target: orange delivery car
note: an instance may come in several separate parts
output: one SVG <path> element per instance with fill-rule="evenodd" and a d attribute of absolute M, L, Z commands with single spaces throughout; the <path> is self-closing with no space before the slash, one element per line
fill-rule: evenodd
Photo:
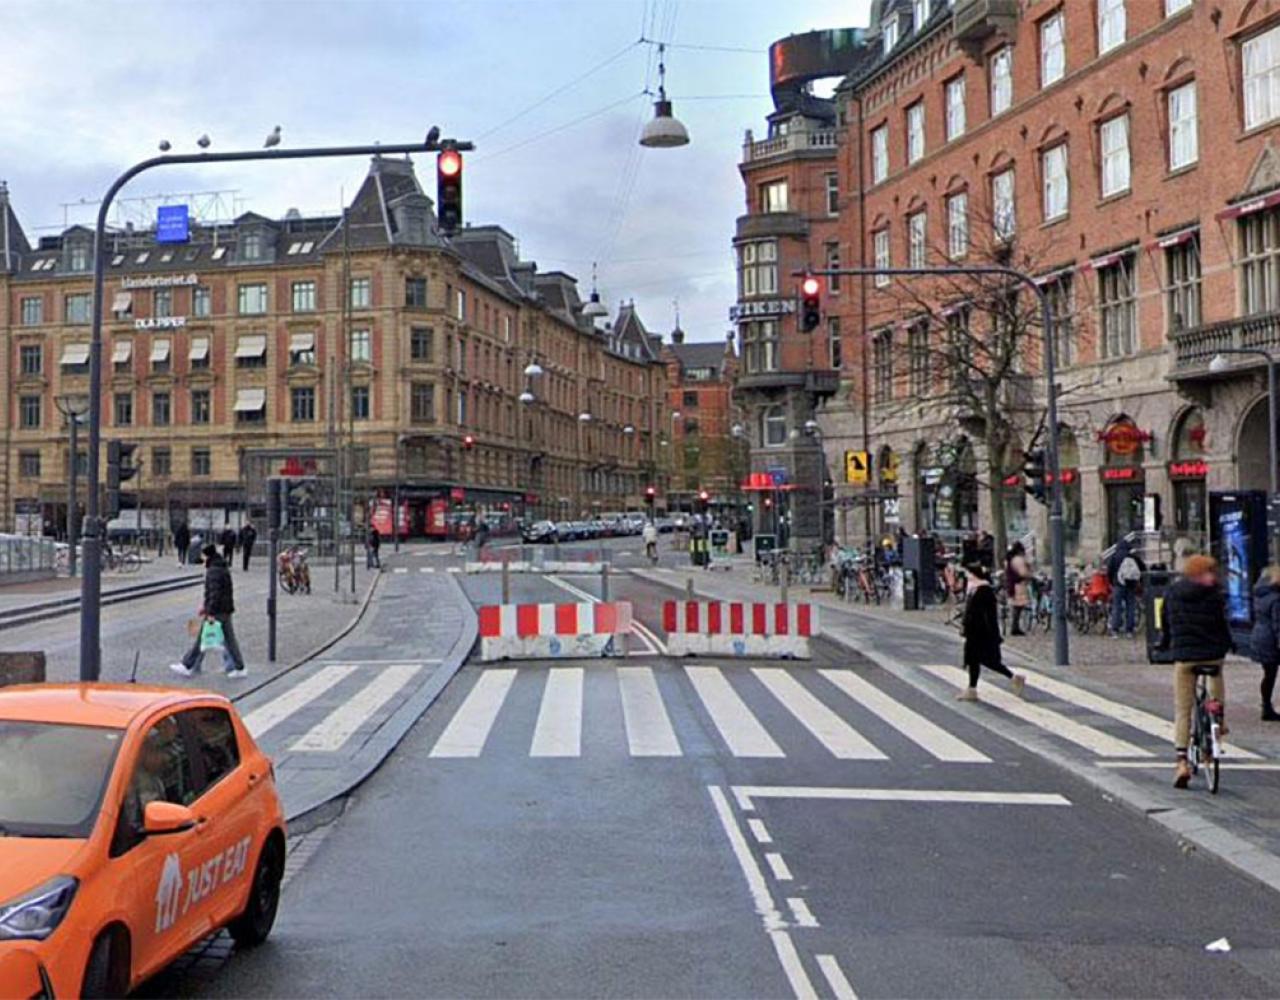
<path fill-rule="evenodd" d="M 255 946 L 267 938 L 275 921 L 285 861 L 285 822 L 270 761 L 257 747 L 231 702 L 213 693 L 134 685 L 44 684 L 0 688 L 0 996 L 122 996 L 216 930 L 227 927 L 239 947 Z"/>

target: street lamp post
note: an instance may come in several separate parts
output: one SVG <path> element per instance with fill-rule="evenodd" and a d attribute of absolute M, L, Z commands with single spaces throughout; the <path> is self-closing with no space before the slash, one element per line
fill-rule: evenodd
<path fill-rule="evenodd" d="M 1209 371 L 1216 374 L 1229 370 L 1227 355 L 1262 357 L 1266 362 L 1268 383 L 1269 502 L 1275 502 L 1280 493 L 1280 446 L 1277 439 L 1278 382 L 1276 359 L 1267 351 L 1260 348 L 1220 348 L 1209 364 Z M 1273 557 L 1280 546 L 1276 537 L 1280 530 L 1280 524 L 1272 524 L 1271 551 Z M 1268 521 L 1275 521 L 1269 516 Z"/>
<path fill-rule="evenodd" d="M 69 545 L 68 560 L 68 572 L 70 577 L 75 577 L 77 572 L 77 554 L 79 531 L 78 506 L 78 429 L 80 421 L 89 409 L 90 402 L 88 397 L 78 394 L 69 394 L 56 397 L 55 404 L 68 422 L 70 433 L 69 493 L 66 521 L 66 532 Z"/>
<path fill-rule="evenodd" d="M 127 182 L 146 171 L 163 166 L 215 163 L 312 159 L 373 155 L 394 155 L 437 151 L 444 148 L 434 127 L 424 140 L 412 143 L 283 149 L 278 147 L 279 137 L 274 133 L 268 141 L 268 148 L 246 151 L 161 155 L 137 163 L 120 174 L 107 190 L 99 206 L 95 231 L 92 316 L 90 349 L 88 443 L 88 486 L 81 599 L 79 670 L 81 681 L 98 681 L 101 665 L 101 525 L 99 495 L 101 428 L 102 359 L 102 330 L 107 218 L 114 199 Z M 446 144 L 461 151 L 473 148 L 470 143 L 450 141 Z"/>

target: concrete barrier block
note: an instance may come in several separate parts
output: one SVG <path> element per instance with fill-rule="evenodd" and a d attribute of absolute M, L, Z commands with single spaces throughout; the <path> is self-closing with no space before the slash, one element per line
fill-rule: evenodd
<path fill-rule="evenodd" d="M 0 652 L 0 687 L 32 683 L 43 683 L 46 678 L 46 657 L 44 651 L 14 651 L 10 652 Z"/>

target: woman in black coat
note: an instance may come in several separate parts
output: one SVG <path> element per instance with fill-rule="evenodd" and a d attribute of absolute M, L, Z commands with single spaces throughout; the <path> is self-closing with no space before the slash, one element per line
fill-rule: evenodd
<path fill-rule="evenodd" d="M 1280 715 L 1273 706 L 1272 699 L 1280 666 L 1280 566 L 1269 566 L 1262 574 L 1254 591 L 1254 613 L 1255 621 L 1250 638 L 1250 649 L 1253 659 L 1263 667 L 1263 678 L 1261 683 L 1262 721 L 1280 721 Z"/>
<path fill-rule="evenodd" d="M 1003 662 L 1001 654 L 1001 637 L 998 618 L 997 598 L 991 585 L 989 572 L 984 566 L 974 565 L 969 570 L 970 592 L 966 602 L 963 620 L 964 650 L 964 662 L 969 678 L 969 684 L 957 698 L 962 701 L 977 701 L 977 686 L 982 667 L 1010 678 L 1012 692 L 1021 698 L 1026 678 L 1020 674 L 1014 674 Z"/>

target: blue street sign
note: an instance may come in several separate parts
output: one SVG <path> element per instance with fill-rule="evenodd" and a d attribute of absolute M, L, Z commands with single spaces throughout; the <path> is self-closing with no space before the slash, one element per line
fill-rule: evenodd
<path fill-rule="evenodd" d="M 185 205 L 171 205 L 158 207 L 156 238 L 157 243 L 182 243 L 189 241 L 189 207 Z"/>
<path fill-rule="evenodd" d="M 785 467 L 769 467 L 768 472 L 773 480 L 775 486 L 783 486 L 787 481 L 787 471 Z"/>

